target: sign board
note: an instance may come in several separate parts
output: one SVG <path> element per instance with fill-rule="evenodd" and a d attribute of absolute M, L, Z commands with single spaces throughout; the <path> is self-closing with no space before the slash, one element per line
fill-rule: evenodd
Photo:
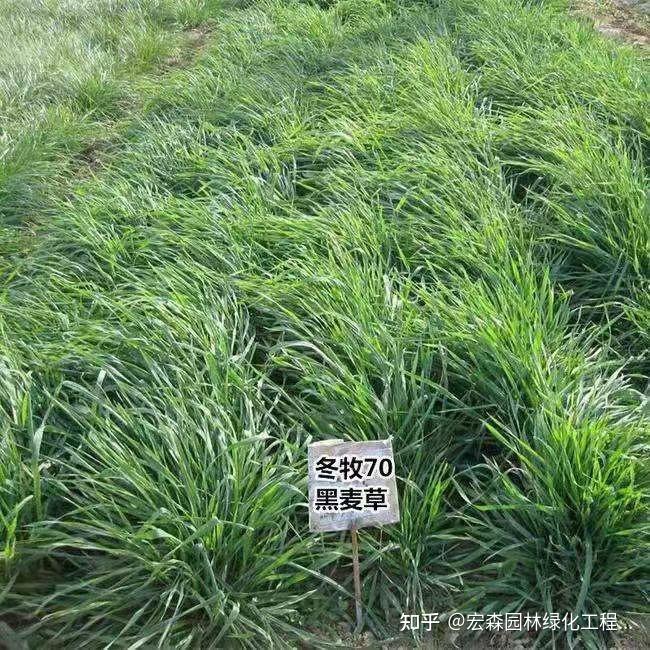
<path fill-rule="evenodd" d="M 309 445 L 308 455 L 309 513 L 310 530 L 318 532 L 347 530 L 357 528 L 395 523 L 400 519 L 391 439 L 360 442 L 347 442 L 337 439 L 318 442 Z"/>

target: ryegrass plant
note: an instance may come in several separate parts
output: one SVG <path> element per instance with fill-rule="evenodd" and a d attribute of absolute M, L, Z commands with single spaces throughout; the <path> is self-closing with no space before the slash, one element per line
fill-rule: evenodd
<path fill-rule="evenodd" d="M 0 633 L 37 647 L 248 647 L 318 645 L 338 619 L 351 621 L 348 541 L 343 536 L 309 534 L 306 513 L 305 447 L 312 439 L 394 437 L 403 520 L 395 527 L 360 531 L 367 623 L 379 638 L 395 632 L 401 612 L 437 611 L 618 613 L 621 618 L 649 611 L 647 363 L 649 242 L 646 195 L 646 61 L 632 50 L 606 41 L 550 3 L 448 1 L 437 5 L 381 1 L 223 3 L 133 2 L 39 3 L 29 15 L 15 2 L 2 9 L 0 29 L 9 34 L 28 27 L 21 49 L 2 46 L 1 65 L 9 70 L 2 101 L 0 326 Z M 539 634 L 538 646 L 606 648 L 607 633 Z M 194 56 L 173 62 L 189 37 L 186 28 L 197 28 L 205 40 Z"/>

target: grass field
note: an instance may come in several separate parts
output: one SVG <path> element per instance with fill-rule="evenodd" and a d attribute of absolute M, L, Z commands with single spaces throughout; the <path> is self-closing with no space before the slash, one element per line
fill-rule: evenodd
<path fill-rule="evenodd" d="M 315 647 L 342 621 L 352 624 L 349 540 L 337 534 L 309 534 L 306 507 L 306 446 L 310 440 L 338 437 L 354 440 L 394 437 L 402 523 L 360 533 L 367 629 L 379 640 L 397 635 L 401 612 L 568 612 L 577 615 L 616 612 L 620 621 L 648 613 L 650 592 L 649 452 L 650 222 L 648 207 L 648 60 L 642 51 L 605 39 L 558 1 L 276 0 L 5 0 L 0 6 L 0 639 L 9 647 L 132 648 Z M 541 632 L 533 635 L 539 647 L 606 648 L 614 642 L 607 631 Z"/>

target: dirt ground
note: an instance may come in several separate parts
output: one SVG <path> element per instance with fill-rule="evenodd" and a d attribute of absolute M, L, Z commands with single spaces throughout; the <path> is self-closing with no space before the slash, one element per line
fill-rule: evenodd
<path fill-rule="evenodd" d="M 576 0 L 574 4 L 574 10 L 577 14 L 593 18 L 596 29 L 604 34 L 644 48 L 650 47 L 650 0 Z"/>

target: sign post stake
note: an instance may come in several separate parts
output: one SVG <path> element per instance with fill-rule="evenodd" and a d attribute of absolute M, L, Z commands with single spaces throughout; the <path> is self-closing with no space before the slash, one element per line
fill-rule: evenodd
<path fill-rule="evenodd" d="M 400 521 L 399 508 L 392 443 L 391 438 L 383 440 L 369 440 L 357 442 L 347 442 L 341 439 L 324 440 L 310 443 L 308 447 L 308 474 L 309 528 L 311 532 L 350 531 L 356 619 L 355 635 L 359 635 L 363 627 L 363 612 L 359 554 L 358 528 L 393 524 Z"/>
<path fill-rule="evenodd" d="M 358 536 L 356 523 L 353 523 L 351 529 L 352 553 L 355 600 L 356 622 L 355 634 L 359 634 L 363 626 L 363 618 L 362 603 L 361 586 L 358 541 Z"/>

